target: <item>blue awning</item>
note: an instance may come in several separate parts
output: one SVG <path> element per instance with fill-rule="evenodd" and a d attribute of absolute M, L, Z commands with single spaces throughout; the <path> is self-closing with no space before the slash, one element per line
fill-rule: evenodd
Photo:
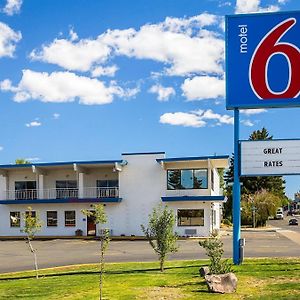
<path fill-rule="evenodd" d="M 65 199 L 32 199 L 12 200 L 2 200 L 1 199 L 0 204 L 12 204 L 16 205 L 25 204 L 51 204 L 80 203 L 118 203 L 122 201 L 122 198 L 67 198 Z"/>
<path fill-rule="evenodd" d="M 225 202 L 227 201 L 227 197 L 223 196 L 170 196 L 166 197 L 161 197 L 162 201 L 165 202 L 173 202 L 186 201 L 190 201 L 207 202 Z"/>

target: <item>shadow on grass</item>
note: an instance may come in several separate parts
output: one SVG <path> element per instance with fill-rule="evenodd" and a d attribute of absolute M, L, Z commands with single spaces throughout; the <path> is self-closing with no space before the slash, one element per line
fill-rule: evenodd
<path fill-rule="evenodd" d="M 94 270 L 96 271 L 83 271 L 65 272 L 55 273 L 43 274 L 39 274 L 40 278 L 57 277 L 64 276 L 85 275 L 99 275 L 100 273 L 101 272 Z M 104 274 L 118 275 L 127 274 L 135 274 L 151 272 L 158 271 L 160 274 L 160 269 L 158 268 L 148 268 L 146 269 L 119 270 L 113 271 L 114 270 L 109 271 L 105 271 Z M 33 275 L 14 277 L 10 277 L 0 278 L 0 281 L 16 280 L 27 279 L 31 279 L 36 277 L 34 273 Z M 191 267 L 195 268 L 199 268 L 203 265 L 186 265 L 188 266 L 182 266 L 166 267 L 163 269 L 167 270 L 178 269 L 183 269 Z"/>

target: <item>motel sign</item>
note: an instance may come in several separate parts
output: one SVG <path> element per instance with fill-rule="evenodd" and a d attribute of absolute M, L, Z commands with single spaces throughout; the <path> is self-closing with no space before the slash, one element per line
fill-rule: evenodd
<path fill-rule="evenodd" d="M 240 237 L 241 235 L 240 176 L 257 176 L 299 174 L 300 170 L 300 141 L 253 141 L 241 142 L 239 135 L 239 109 L 300 106 L 300 12 L 283 12 L 281 13 L 274 13 L 239 15 L 226 16 L 226 109 L 234 109 L 234 175 L 233 198 L 233 260 L 236 265 L 242 263 L 243 255 L 243 241 Z"/>
<path fill-rule="evenodd" d="M 228 16 L 227 21 L 226 41 L 227 87 L 226 95 L 227 101 L 227 109 L 242 108 L 277 107 L 296 106 L 300 106 L 300 41 L 299 37 L 300 27 L 300 12 L 283 12 L 285 13 L 257 14 Z"/>

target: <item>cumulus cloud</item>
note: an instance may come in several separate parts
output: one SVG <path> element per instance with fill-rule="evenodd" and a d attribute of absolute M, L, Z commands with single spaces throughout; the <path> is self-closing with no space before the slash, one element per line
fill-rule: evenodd
<path fill-rule="evenodd" d="M 28 157 L 30 158 L 25 158 L 26 162 L 27 161 L 33 162 L 40 161 L 40 158 L 38 157 Z"/>
<path fill-rule="evenodd" d="M 212 25 L 220 25 L 223 19 L 211 14 L 205 13 L 189 18 L 166 18 L 163 22 L 155 24 L 147 24 L 138 29 L 130 28 L 122 30 L 109 30 L 101 34 L 94 39 L 84 39 L 78 40 L 76 34 L 76 39 L 72 38 L 74 31 L 70 35 L 70 39 L 56 39 L 48 45 L 43 45 L 40 50 L 36 49 L 31 52 L 30 56 L 33 60 L 37 60 L 58 65 L 68 70 L 85 72 L 93 70 L 100 70 L 97 67 L 104 64 L 110 58 L 114 56 L 122 56 L 133 57 L 139 59 L 149 59 L 163 63 L 165 67 L 164 73 L 170 75 L 184 75 L 193 73 L 210 72 L 219 74 L 223 72 L 224 41 L 216 32 L 206 29 Z"/>
<path fill-rule="evenodd" d="M 95 64 L 99 64 L 105 62 L 110 54 L 111 50 L 108 45 L 102 42 L 102 37 L 100 36 L 96 39 L 82 39 L 77 41 L 78 36 L 72 30 L 71 38 L 70 40 L 66 39 L 56 39 L 48 45 L 43 45 L 41 50 L 33 50 L 30 54 L 30 58 L 33 60 L 37 60 L 53 64 L 60 66 L 68 70 L 75 71 L 80 71 L 85 72 L 91 70 Z"/>
<path fill-rule="evenodd" d="M 185 80 L 181 87 L 184 96 L 190 101 L 194 100 L 213 99 L 220 97 L 224 97 L 225 93 L 225 83 L 224 79 L 221 79 L 217 77 L 207 76 L 197 76 L 191 79 L 185 79 Z"/>
<path fill-rule="evenodd" d="M 183 76 L 183 75 L 201 72 L 222 73 L 223 69 L 221 63 L 224 53 L 224 42 L 212 31 L 207 30 L 203 27 L 215 24 L 220 21 L 215 15 L 203 14 L 198 16 L 190 18 L 167 18 L 164 22 L 156 24 L 148 24 L 143 26 L 138 30 L 133 29 L 121 30 L 112 30 L 107 32 L 104 38 L 105 42 L 113 47 L 116 55 L 124 55 L 128 57 L 134 57 L 138 59 L 149 59 L 164 63 L 166 65 L 165 74 Z"/>
<path fill-rule="evenodd" d="M 5 7 L 3 8 L 3 12 L 10 16 L 15 15 L 13 14 L 19 13 L 22 5 L 23 0 L 7 0 Z"/>
<path fill-rule="evenodd" d="M 42 125 L 42 123 L 38 121 L 32 121 L 30 122 L 25 124 L 26 127 L 38 127 Z"/>
<path fill-rule="evenodd" d="M 214 121 L 214 124 L 217 125 L 227 124 L 232 125 L 234 121 L 232 116 L 226 115 L 222 115 L 214 112 L 210 109 L 206 110 L 202 110 L 192 111 L 187 113 L 183 112 L 167 113 L 163 114 L 160 118 L 160 123 L 165 124 L 175 125 L 187 127 L 203 127 L 207 125 L 207 121 Z"/>
<path fill-rule="evenodd" d="M 20 32 L 16 32 L 7 25 L 1 22 L 0 23 L 0 57 L 13 57 L 14 51 L 15 53 L 16 43 L 21 40 L 22 36 Z"/>
<path fill-rule="evenodd" d="M 246 126 L 250 127 L 254 126 L 254 123 L 252 121 L 248 120 L 242 120 L 241 123 Z"/>
<path fill-rule="evenodd" d="M 149 89 L 149 91 L 150 93 L 157 94 L 157 99 L 160 101 L 168 101 L 170 97 L 175 95 L 176 93 L 173 87 L 163 87 L 162 85 L 158 84 L 154 85 Z"/>
<path fill-rule="evenodd" d="M 103 66 L 98 66 L 94 68 L 91 72 L 91 74 L 93 77 L 106 76 L 113 77 L 118 69 L 119 68 L 115 65 L 111 65 L 113 66 L 101 67 Z"/>
<path fill-rule="evenodd" d="M 277 5 L 270 5 L 266 7 L 262 7 L 260 6 L 261 2 L 261 0 L 237 0 L 236 3 L 236 13 L 247 13 L 266 12 L 274 12 L 280 10 L 280 7 Z M 278 0 L 278 4 L 282 4 L 282 1 Z"/>
<path fill-rule="evenodd" d="M 139 89 L 123 89 L 114 82 L 112 82 L 107 86 L 101 81 L 87 77 L 77 75 L 70 72 L 55 72 L 51 73 L 41 72 L 37 72 L 29 70 L 23 70 L 23 75 L 21 80 L 15 88 L 8 79 L 0 82 L 0 88 L 5 91 L 10 91 L 15 93 L 14 98 L 15 102 L 24 102 L 33 99 L 40 100 L 43 102 L 54 102 L 58 103 L 67 102 L 73 102 L 77 98 L 79 99 L 79 103 L 89 105 L 111 103 L 115 96 L 122 97 L 133 97 L 138 93 Z"/>
<path fill-rule="evenodd" d="M 247 115 L 253 115 L 263 113 L 268 111 L 265 109 L 243 109 L 245 110 L 240 110 L 241 113 Z"/>

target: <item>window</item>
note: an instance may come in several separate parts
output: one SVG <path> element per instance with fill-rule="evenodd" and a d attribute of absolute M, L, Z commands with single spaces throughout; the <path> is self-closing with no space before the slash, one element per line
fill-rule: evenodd
<path fill-rule="evenodd" d="M 76 226 L 75 211 L 65 211 L 65 226 L 68 227 L 74 227 Z"/>
<path fill-rule="evenodd" d="M 36 181 L 15 181 L 15 199 L 19 200 L 26 199 L 35 199 L 37 198 Z"/>
<path fill-rule="evenodd" d="M 78 194 L 77 181 L 75 180 L 58 180 L 60 181 L 56 181 L 56 198 L 58 199 L 63 198 L 78 198 Z"/>
<path fill-rule="evenodd" d="M 214 190 L 214 170 L 211 170 L 211 189 Z"/>
<path fill-rule="evenodd" d="M 20 212 L 10 212 L 10 227 L 20 227 Z"/>
<path fill-rule="evenodd" d="M 57 225 L 57 211 L 47 211 L 47 226 L 50 227 L 56 227 Z"/>
<path fill-rule="evenodd" d="M 97 180 L 97 186 L 98 188 L 102 188 L 103 186 L 103 188 L 114 187 L 118 187 L 119 185 L 118 180 Z"/>
<path fill-rule="evenodd" d="M 177 211 L 177 214 L 178 226 L 204 226 L 204 209 L 181 209 Z"/>
<path fill-rule="evenodd" d="M 181 170 L 167 170 L 167 186 L 168 190 L 189 189 L 207 189 L 207 169 L 183 169 Z"/>

